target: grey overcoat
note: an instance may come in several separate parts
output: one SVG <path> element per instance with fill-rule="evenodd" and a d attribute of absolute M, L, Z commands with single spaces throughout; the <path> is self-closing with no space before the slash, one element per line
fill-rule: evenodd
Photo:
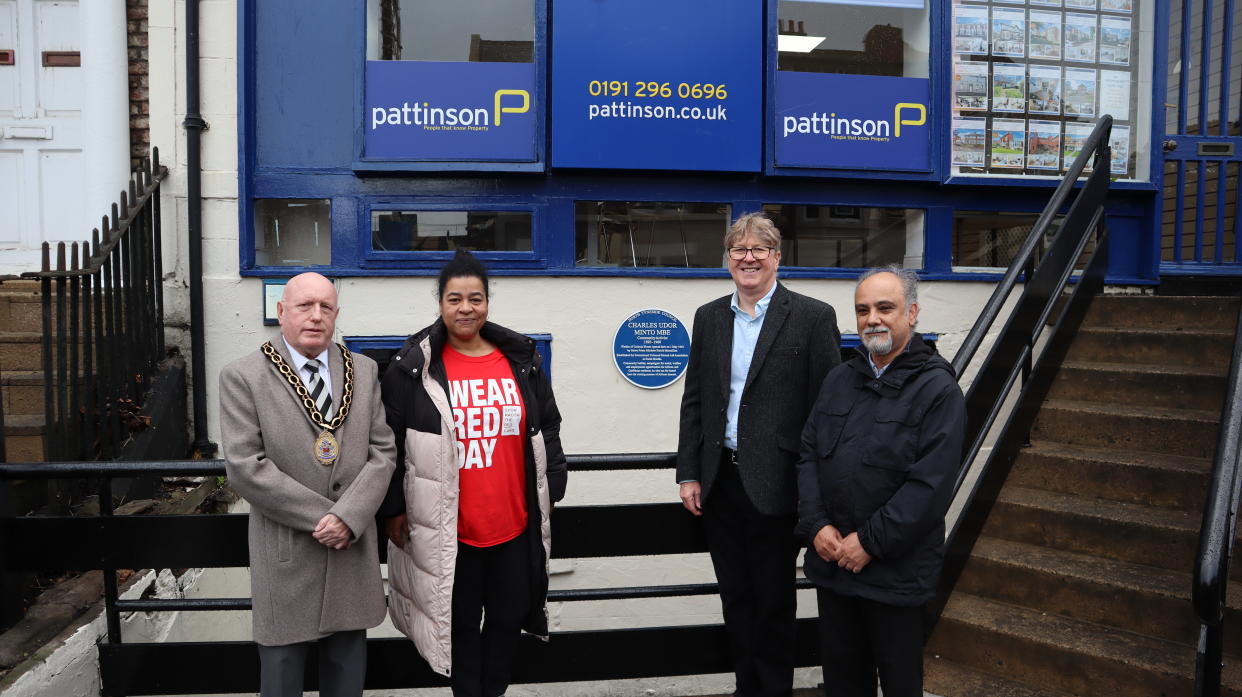
<path fill-rule="evenodd" d="M 224 455 L 230 485 L 250 503 L 249 536 L 254 640 L 265 646 L 283 645 L 317 639 L 335 632 L 370 628 L 384 621 L 386 607 L 380 572 L 374 515 L 387 490 L 394 467 L 395 447 L 380 400 L 376 363 L 364 356 L 354 353 L 354 389 L 351 409 L 344 424 L 335 431 L 341 454 L 331 468 L 317 463 L 313 446 L 320 429 L 312 423 L 294 389 L 260 350 L 226 365 L 220 376 L 220 417 Z M 328 512 L 337 515 L 356 536 L 348 550 L 335 550 L 318 543 L 310 533 Z M 328 350 L 334 402 L 338 406 L 343 393 L 344 365 L 341 351 L 334 343 Z M 271 342 L 286 361 L 290 360 L 283 340 Z"/>

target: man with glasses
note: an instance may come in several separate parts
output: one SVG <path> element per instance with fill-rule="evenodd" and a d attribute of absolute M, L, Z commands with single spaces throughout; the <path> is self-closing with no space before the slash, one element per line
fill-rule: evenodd
<path fill-rule="evenodd" d="M 791 694 L 794 662 L 795 610 L 795 562 L 799 546 L 794 535 L 797 498 L 796 466 L 802 429 L 825 375 L 841 361 L 835 312 L 829 304 L 792 292 L 776 281 L 781 254 L 779 229 L 761 212 L 741 216 L 730 228 L 723 242 L 735 292 L 700 307 L 695 315 L 690 356 L 682 401 L 676 475 L 683 505 L 694 515 L 703 517 L 709 550 L 718 581 L 736 681 L 736 694 L 742 697 L 772 697 Z"/>

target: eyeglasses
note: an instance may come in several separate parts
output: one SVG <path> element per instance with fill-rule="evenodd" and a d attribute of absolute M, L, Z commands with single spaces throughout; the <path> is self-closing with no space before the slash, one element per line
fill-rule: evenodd
<path fill-rule="evenodd" d="M 727 249 L 728 256 L 734 260 L 744 260 L 748 253 L 756 260 L 760 261 L 768 258 L 775 248 L 763 246 L 765 247 L 731 247 Z"/>

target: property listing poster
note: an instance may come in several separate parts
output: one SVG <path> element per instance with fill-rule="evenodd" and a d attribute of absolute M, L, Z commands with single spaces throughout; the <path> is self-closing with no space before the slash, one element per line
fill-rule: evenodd
<path fill-rule="evenodd" d="M 1136 80 L 1138 23 L 1135 0 L 951 0 L 953 54 L 951 160 L 954 174 L 994 174 L 1008 176 L 1058 176 L 1072 165 L 1100 114 L 1113 116 L 1111 173 L 1123 178 L 1135 177 L 1132 132 L 1137 109 Z"/>

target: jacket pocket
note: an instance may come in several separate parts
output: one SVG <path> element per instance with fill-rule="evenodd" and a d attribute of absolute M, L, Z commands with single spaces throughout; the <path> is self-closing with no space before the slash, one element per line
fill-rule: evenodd
<path fill-rule="evenodd" d="M 849 405 L 829 405 L 828 408 L 816 415 L 816 452 L 822 458 L 826 459 L 833 453 L 840 439 L 850 411 Z"/>

